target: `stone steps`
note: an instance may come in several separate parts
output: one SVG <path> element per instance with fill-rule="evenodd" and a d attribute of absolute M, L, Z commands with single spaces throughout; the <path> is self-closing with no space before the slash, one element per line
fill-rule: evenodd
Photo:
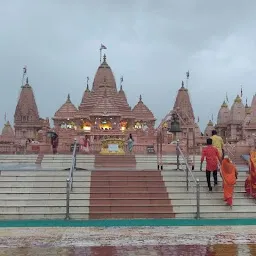
<path fill-rule="evenodd" d="M 66 215 L 66 180 L 70 171 L 44 170 L 32 170 L 30 171 L 1 171 L 0 176 L 0 219 L 64 219 Z M 89 213 L 90 171 L 76 171 L 76 179 L 73 183 L 76 187 L 70 196 L 70 217 L 74 219 L 88 219 Z M 73 198 L 82 198 L 82 200 L 76 200 L 72 201 Z"/>
<path fill-rule="evenodd" d="M 256 208 L 255 201 L 249 198 L 245 197 L 245 191 L 244 184 L 247 176 L 245 172 L 239 172 L 237 182 L 235 186 L 234 201 L 234 205 L 232 209 L 224 204 L 223 198 L 222 179 L 218 173 L 218 186 L 213 188 L 213 192 L 209 192 L 206 181 L 205 172 L 201 172 L 197 168 L 193 173 L 195 177 L 200 179 L 200 214 L 201 218 L 247 218 L 256 216 Z M 185 175 L 176 177 L 170 176 L 170 172 L 166 171 L 162 171 L 163 178 L 169 194 L 169 198 L 171 198 L 174 211 L 176 215 L 176 218 L 196 218 L 196 191 L 195 184 L 193 181 L 189 183 L 189 190 L 187 193 L 186 188 Z M 175 180 L 171 180 L 172 177 Z M 172 171 L 173 173 L 176 171 Z M 213 177 L 212 182 L 213 184 Z"/>
<path fill-rule="evenodd" d="M 90 195 L 90 219 L 119 218 L 167 218 L 165 217 L 171 218 L 175 216 L 172 210 L 171 203 L 166 192 L 163 180 L 161 180 L 161 173 L 158 171 L 135 171 L 131 172 L 123 171 L 95 171 L 92 173 Z M 144 192 L 144 200 L 132 200 L 126 195 L 128 195 L 127 191 L 132 192 L 137 195 L 140 191 Z M 117 195 L 122 195 L 123 200 L 110 198 L 113 192 Z M 156 191 L 161 192 L 161 193 L 157 200 L 153 200 L 151 196 L 155 196 Z M 152 182 L 142 180 L 156 177 L 157 181 L 152 180 Z M 116 178 L 112 182 L 112 177 Z M 98 181 L 101 177 L 102 181 Z M 160 196 L 165 195 L 164 198 Z"/>

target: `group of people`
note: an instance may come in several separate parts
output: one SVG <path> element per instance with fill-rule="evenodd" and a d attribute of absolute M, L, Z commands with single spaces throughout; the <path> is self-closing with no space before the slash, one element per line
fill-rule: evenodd
<path fill-rule="evenodd" d="M 234 186 L 238 177 L 238 172 L 236 167 L 225 153 L 224 148 L 224 143 L 221 137 L 217 135 L 217 133 L 214 129 L 212 132 L 212 137 L 207 139 L 207 146 L 203 149 L 201 159 L 201 164 L 200 169 L 202 172 L 202 165 L 205 159 L 206 161 L 206 175 L 207 183 L 209 191 L 212 191 L 211 178 L 211 173 L 213 174 L 214 186 L 218 186 L 218 170 L 223 182 L 223 186 L 224 200 L 228 206 L 232 207 L 233 203 Z M 254 198 L 256 198 L 256 152 L 251 152 L 249 162 L 249 174 L 245 182 L 245 192 Z"/>
<path fill-rule="evenodd" d="M 224 202 L 232 208 L 233 203 L 233 199 L 234 187 L 238 174 L 236 167 L 227 155 L 225 155 L 224 148 L 224 143 L 221 137 L 217 135 L 217 133 L 214 129 L 212 132 L 212 137 L 207 139 L 207 146 L 203 149 L 201 159 L 201 164 L 200 169 L 202 172 L 202 165 L 205 159 L 206 161 L 206 175 L 207 183 L 209 191 L 212 191 L 211 178 L 211 173 L 213 174 L 214 182 L 214 186 L 218 186 L 218 170 L 223 181 Z"/>

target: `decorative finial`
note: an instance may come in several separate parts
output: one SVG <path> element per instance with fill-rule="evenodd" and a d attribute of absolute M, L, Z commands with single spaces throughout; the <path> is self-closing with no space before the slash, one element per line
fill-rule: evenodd
<path fill-rule="evenodd" d="M 122 90 L 123 77 L 124 76 L 121 76 L 120 81 L 120 90 Z"/>
<path fill-rule="evenodd" d="M 184 88 L 184 81 L 182 81 L 182 88 Z"/>
<path fill-rule="evenodd" d="M 28 85 L 29 84 L 28 77 L 26 79 L 26 84 Z"/>
<path fill-rule="evenodd" d="M 106 62 L 106 54 L 104 54 L 103 57 L 103 62 Z"/>
<path fill-rule="evenodd" d="M 89 77 L 87 75 L 87 85 L 86 90 L 89 91 Z"/>
<path fill-rule="evenodd" d="M 139 100 L 141 103 L 142 101 L 142 95 L 140 95 Z"/>
<path fill-rule="evenodd" d="M 70 94 L 68 94 L 67 98 L 67 102 L 70 102 Z"/>
<path fill-rule="evenodd" d="M 248 100 L 246 96 L 246 107 L 248 107 Z"/>

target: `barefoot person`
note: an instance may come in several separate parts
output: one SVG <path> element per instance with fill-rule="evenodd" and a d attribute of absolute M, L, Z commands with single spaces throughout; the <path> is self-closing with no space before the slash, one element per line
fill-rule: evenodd
<path fill-rule="evenodd" d="M 206 172 L 207 184 L 210 192 L 211 190 L 212 192 L 211 179 L 211 173 L 213 173 L 214 182 L 214 186 L 216 186 L 218 184 L 217 175 L 218 166 L 218 162 L 221 162 L 221 158 L 217 149 L 215 149 L 217 148 L 212 146 L 212 140 L 213 139 L 209 138 L 207 140 L 207 146 L 203 149 L 201 159 L 201 164 L 200 169 L 202 172 L 202 165 L 205 159 L 206 159 Z"/>
<path fill-rule="evenodd" d="M 256 152 L 252 152 L 250 153 L 249 166 L 249 175 L 246 180 L 245 183 L 245 188 L 246 194 L 249 196 L 253 196 L 251 197 L 256 198 Z"/>
<path fill-rule="evenodd" d="M 230 160 L 228 156 L 225 156 L 222 162 L 221 167 L 221 175 L 223 180 L 223 184 L 224 200 L 228 206 L 232 207 L 233 203 L 233 201 L 234 185 L 236 184 L 237 176 L 238 175 L 237 170 L 235 166 Z"/>

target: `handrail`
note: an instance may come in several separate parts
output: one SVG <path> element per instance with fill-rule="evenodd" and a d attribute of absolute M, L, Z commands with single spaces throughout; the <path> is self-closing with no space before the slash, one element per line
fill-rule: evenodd
<path fill-rule="evenodd" d="M 179 140 L 177 140 L 176 148 L 177 160 L 177 170 L 179 170 L 180 166 L 182 166 L 182 170 L 186 173 L 186 188 L 188 192 L 189 190 L 189 174 L 191 176 L 196 188 L 196 209 L 197 207 L 196 215 L 196 219 L 200 219 L 200 180 L 195 178 L 191 169 L 191 168 L 188 163 L 188 160 L 183 153 L 181 149 L 179 144 Z M 183 169 L 183 165 L 180 165 L 180 161 L 179 157 L 181 156 L 185 164 L 186 168 L 186 170 Z"/>
<path fill-rule="evenodd" d="M 66 220 L 70 219 L 69 207 L 70 203 L 70 194 L 73 188 L 73 175 L 74 171 L 76 168 L 76 161 L 77 145 L 77 141 L 75 138 L 74 142 L 74 146 L 72 156 L 72 160 L 70 169 L 68 179 L 67 177 L 66 184 L 66 218 L 65 218 Z"/>

